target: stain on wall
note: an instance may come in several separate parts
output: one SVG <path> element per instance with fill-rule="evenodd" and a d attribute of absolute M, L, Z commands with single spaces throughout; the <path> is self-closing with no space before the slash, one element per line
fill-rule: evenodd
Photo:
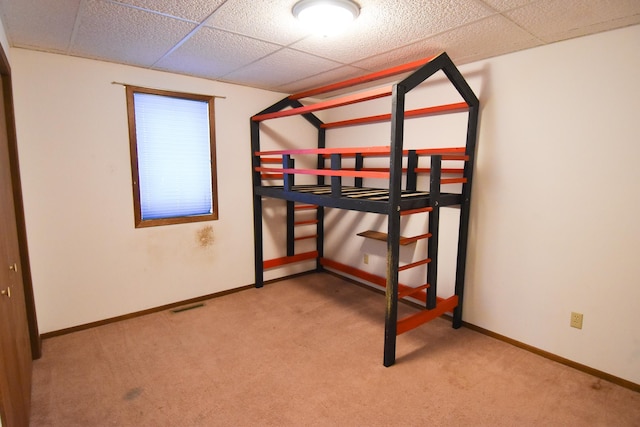
<path fill-rule="evenodd" d="M 213 230 L 213 226 L 207 226 L 202 228 L 197 231 L 197 241 L 200 247 L 206 248 L 212 245 L 214 241 Z"/>

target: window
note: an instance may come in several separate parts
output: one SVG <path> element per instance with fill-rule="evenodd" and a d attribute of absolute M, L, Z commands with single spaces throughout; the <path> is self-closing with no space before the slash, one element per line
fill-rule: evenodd
<path fill-rule="evenodd" d="M 142 227 L 212 220 L 218 219 L 216 178 L 214 115 L 214 97 L 126 86 L 134 202 L 135 227 Z"/>

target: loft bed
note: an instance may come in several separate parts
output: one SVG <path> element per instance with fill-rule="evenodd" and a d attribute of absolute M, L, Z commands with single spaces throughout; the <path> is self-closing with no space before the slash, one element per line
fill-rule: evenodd
<path fill-rule="evenodd" d="M 479 101 L 461 74 L 446 53 L 367 75 L 288 96 L 250 118 L 255 244 L 255 287 L 263 287 L 265 270 L 303 261 L 316 260 L 316 270 L 330 269 L 385 288 L 386 304 L 383 365 L 390 366 L 396 362 L 396 336 L 449 312 L 453 313 L 452 327 L 458 329 L 462 324 L 462 314 L 471 190 L 476 145 Z M 370 229 L 357 235 L 387 242 L 386 278 L 338 262 L 324 256 L 324 208 L 335 208 L 387 215 L 387 233 Z M 425 117 L 449 113 L 467 113 L 465 145 L 440 148 L 407 149 L 403 147 L 404 121 L 411 117 Z M 437 297 L 438 238 L 441 208 L 457 207 L 460 211 L 454 294 L 446 298 Z M 317 148 L 262 150 L 260 124 L 264 121 L 299 115 L 317 129 Z M 364 125 L 384 121 L 391 121 L 390 146 L 326 148 L 326 132 L 335 128 Z M 263 250 L 263 197 L 286 200 L 286 256 L 265 260 Z M 464 102 L 405 110 L 405 96 L 412 90 L 441 70 Z M 326 123 L 319 119 L 315 112 L 383 98 L 391 97 L 391 113 Z M 400 266 L 400 245 L 427 239 L 427 259 Z M 318 101 L 316 96 L 402 75 L 400 81 L 388 87 L 377 88 Z M 426 233 L 408 237 L 400 236 L 402 216 L 426 214 L 428 229 Z M 426 283 L 420 286 L 409 286 L 399 282 L 399 271 L 427 265 Z M 398 320 L 398 302 L 405 297 L 419 302 L 421 308 L 413 314 Z M 295 245 L 299 239 L 315 239 L 315 250 L 296 254 Z M 294 228 L 300 226 L 316 225 L 315 235 L 295 237 Z M 296 159 L 313 156 L 316 166 L 312 168 L 296 168 Z M 300 210 L 315 211 L 315 220 L 296 221 L 295 216 Z M 443 185 L 456 184 L 457 191 L 443 191 Z M 385 184 L 381 186 L 363 185 L 365 181 Z M 301 103 L 303 99 L 316 100 L 308 105 Z M 387 166 L 379 167 L 379 160 L 384 158 Z M 305 180 L 304 184 L 296 183 L 296 179 Z M 375 166 L 364 166 L 372 161 Z"/>

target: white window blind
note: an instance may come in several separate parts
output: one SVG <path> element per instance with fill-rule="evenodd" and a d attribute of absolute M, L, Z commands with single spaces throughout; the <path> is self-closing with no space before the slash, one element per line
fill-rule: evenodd
<path fill-rule="evenodd" d="M 160 219 L 190 216 L 207 215 L 213 213 L 211 144 L 210 139 L 209 106 L 207 102 L 195 100 L 135 92 L 134 97 L 140 203 L 142 220 Z"/>

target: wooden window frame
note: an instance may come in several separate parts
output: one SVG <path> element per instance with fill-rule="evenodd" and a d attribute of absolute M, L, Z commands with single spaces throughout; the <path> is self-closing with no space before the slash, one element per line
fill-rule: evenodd
<path fill-rule="evenodd" d="M 133 196 L 135 228 L 138 228 L 218 220 L 217 172 L 216 157 L 214 96 L 202 95 L 126 85 L 126 92 L 128 119 Z M 210 214 L 151 219 L 143 219 L 142 214 L 140 198 L 137 137 L 134 99 L 134 93 L 140 93 L 207 102 L 209 115 L 209 137 L 210 143 L 211 165 L 212 211 Z"/>

